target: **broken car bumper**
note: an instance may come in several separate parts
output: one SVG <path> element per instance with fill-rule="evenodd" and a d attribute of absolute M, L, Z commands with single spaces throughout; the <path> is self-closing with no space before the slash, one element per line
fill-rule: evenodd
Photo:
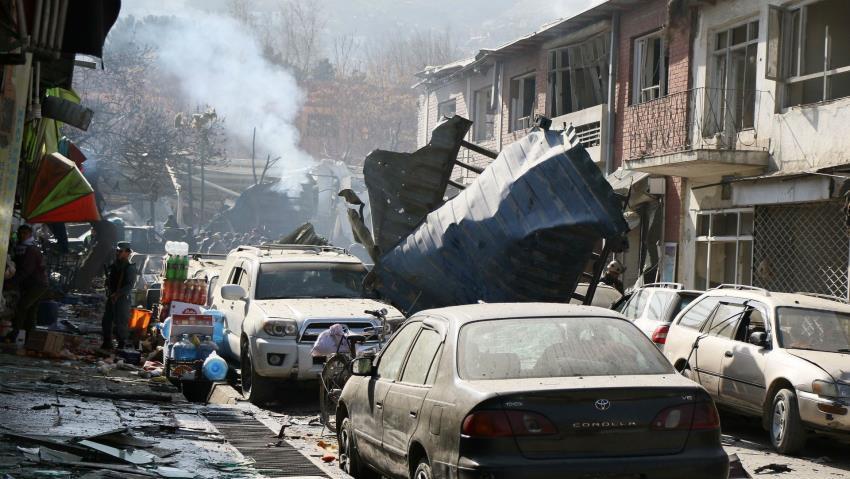
<path fill-rule="evenodd" d="M 822 397 L 812 393 L 798 390 L 796 393 L 798 398 L 799 411 L 801 420 L 805 423 L 819 429 L 850 433 L 850 400 L 844 399 L 833 399 Z"/>

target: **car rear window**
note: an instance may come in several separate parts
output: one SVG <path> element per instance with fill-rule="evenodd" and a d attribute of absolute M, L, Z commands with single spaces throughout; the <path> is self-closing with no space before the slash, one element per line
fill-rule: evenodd
<path fill-rule="evenodd" d="M 495 319 L 469 323 L 460 330 L 457 349 L 459 374 L 462 379 L 473 380 L 565 377 L 584 376 L 665 374 L 673 371 L 671 366 L 652 343 L 633 325 L 620 319 L 599 317 L 559 317 L 552 318 Z"/>
<path fill-rule="evenodd" d="M 662 320 L 666 311 L 675 298 L 676 295 L 674 291 L 657 290 L 654 293 L 649 303 L 647 314 L 648 318 L 654 320 Z"/>
<path fill-rule="evenodd" d="M 674 308 L 671 312 L 670 317 L 671 320 L 695 300 L 700 294 L 683 294 L 679 293 Z"/>

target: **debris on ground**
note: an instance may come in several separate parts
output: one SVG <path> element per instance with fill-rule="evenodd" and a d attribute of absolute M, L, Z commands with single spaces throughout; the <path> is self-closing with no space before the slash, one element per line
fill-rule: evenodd
<path fill-rule="evenodd" d="M 790 472 L 794 471 L 787 465 L 783 464 L 772 463 L 756 468 L 754 472 L 757 474 L 771 473 L 772 474 Z"/>

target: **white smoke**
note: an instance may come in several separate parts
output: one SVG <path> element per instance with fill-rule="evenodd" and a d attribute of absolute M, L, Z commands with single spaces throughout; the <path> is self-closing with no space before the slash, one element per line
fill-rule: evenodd
<path fill-rule="evenodd" d="M 280 188 L 297 195 L 306 172 L 316 163 L 310 156 L 298 148 L 298 131 L 293 124 L 304 97 L 292 73 L 266 60 L 254 35 L 244 25 L 229 17 L 194 11 L 180 16 L 165 28 L 154 28 L 147 40 L 156 46 L 160 63 L 165 72 L 176 78 L 183 97 L 195 103 L 212 105 L 219 116 L 224 116 L 228 135 L 245 145 L 251 145 L 253 130 L 256 126 L 256 157 L 264 159 L 266 154 L 278 159 L 271 176 L 282 178 Z"/>

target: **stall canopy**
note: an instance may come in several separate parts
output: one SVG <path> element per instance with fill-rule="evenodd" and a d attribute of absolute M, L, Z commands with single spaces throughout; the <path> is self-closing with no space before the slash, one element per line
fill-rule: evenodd
<path fill-rule="evenodd" d="M 80 222 L 101 220 L 97 209 L 93 189 L 77 167 L 75 163 L 58 153 L 53 153 L 43 158 L 38 168 L 33 186 L 26 200 L 24 211 L 24 217 L 31 223 Z"/>

